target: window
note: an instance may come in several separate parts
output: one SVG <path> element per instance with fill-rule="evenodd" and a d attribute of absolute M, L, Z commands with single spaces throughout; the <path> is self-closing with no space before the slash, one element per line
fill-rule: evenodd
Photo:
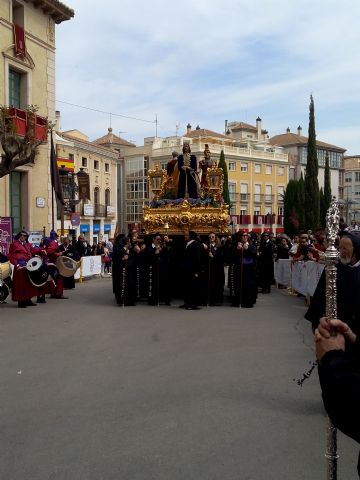
<path fill-rule="evenodd" d="M 261 164 L 255 164 L 254 168 L 254 172 L 257 173 L 261 173 Z"/>
<path fill-rule="evenodd" d="M 234 171 L 236 170 L 236 166 L 235 162 L 229 162 L 229 171 Z"/>
<path fill-rule="evenodd" d="M 355 181 L 358 182 L 360 181 L 360 172 L 355 172 Z"/>
<path fill-rule="evenodd" d="M 232 215 L 236 215 L 236 207 L 235 205 L 231 205 L 230 207 L 230 211 L 229 214 Z"/>
<path fill-rule="evenodd" d="M 22 75 L 21 73 L 15 70 L 10 69 L 9 72 L 9 106 L 11 106 L 17 108 L 21 108 L 21 93 Z"/>
<path fill-rule="evenodd" d="M 246 163 L 241 163 L 241 172 L 247 172 L 248 170 L 248 164 Z"/>
<path fill-rule="evenodd" d="M 285 207 L 278 207 L 278 214 L 279 216 L 283 216 L 284 208 Z"/>
<path fill-rule="evenodd" d="M 278 202 L 283 202 L 284 200 L 284 196 L 285 190 L 284 186 L 278 186 L 277 190 L 278 198 Z"/>
<path fill-rule="evenodd" d="M 265 202 L 269 203 L 272 202 L 272 186 L 270 185 L 266 185 L 265 188 Z"/>
<path fill-rule="evenodd" d="M 94 160 L 94 168 L 95 170 L 99 170 L 99 161 L 98 160 Z"/>
<path fill-rule="evenodd" d="M 161 162 L 160 166 L 162 170 L 167 171 L 167 162 Z"/>
<path fill-rule="evenodd" d="M 105 205 L 106 207 L 111 205 L 110 190 L 111 189 L 106 189 L 105 192 Z"/>
<path fill-rule="evenodd" d="M 284 167 L 278 167 L 278 174 L 279 176 L 283 176 L 284 174 Z"/>
<path fill-rule="evenodd" d="M 261 203 L 261 185 L 257 184 L 255 184 L 254 187 L 254 201 L 259 203 L 260 201 Z"/>
<path fill-rule="evenodd" d="M 248 185 L 245 183 L 241 183 L 240 186 L 240 197 L 241 201 L 247 201 L 248 197 Z"/>
<path fill-rule="evenodd" d="M 345 182 L 347 183 L 351 183 L 352 179 L 352 174 L 351 172 L 347 172 L 346 174 L 345 172 Z"/>
<path fill-rule="evenodd" d="M 86 157 L 82 157 L 82 167 L 86 168 L 87 166 L 87 159 Z"/>
<path fill-rule="evenodd" d="M 257 216 L 261 215 L 260 210 L 254 210 L 254 215 Z"/>
<path fill-rule="evenodd" d="M 229 190 L 229 197 L 231 202 L 236 202 L 236 183 L 230 183 L 228 184 Z"/>
<path fill-rule="evenodd" d="M 271 174 L 272 172 L 272 166 L 270 165 L 266 165 L 266 174 Z"/>
<path fill-rule="evenodd" d="M 241 209 L 240 211 L 240 215 L 247 215 L 247 210 L 245 209 Z"/>
<path fill-rule="evenodd" d="M 100 191 L 99 187 L 95 187 L 94 192 L 94 204 L 96 204 L 96 205 L 100 203 L 99 201 L 100 199 Z"/>
<path fill-rule="evenodd" d="M 109 165 L 108 163 L 105 163 L 105 172 L 108 173 L 109 173 L 110 170 Z"/>
<path fill-rule="evenodd" d="M 70 153 L 69 152 L 68 157 L 70 161 L 74 161 L 74 154 Z"/>

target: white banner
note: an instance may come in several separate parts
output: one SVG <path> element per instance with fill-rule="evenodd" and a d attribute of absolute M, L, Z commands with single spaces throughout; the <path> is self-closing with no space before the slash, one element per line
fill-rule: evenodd
<path fill-rule="evenodd" d="M 95 208 L 96 207 L 92 204 L 85 204 L 83 205 L 84 209 L 83 210 L 84 216 L 94 216 Z"/>
<path fill-rule="evenodd" d="M 285 286 L 289 286 L 291 281 L 291 262 L 288 260 L 284 259 L 280 259 L 274 262 L 274 274 L 276 282 L 280 284 Z"/>
<path fill-rule="evenodd" d="M 317 262 L 309 261 L 305 262 L 301 261 L 292 262 L 291 260 L 281 259 L 274 263 L 274 273 L 276 282 L 286 286 L 305 296 L 313 296 L 322 273 L 325 266 Z"/>
<path fill-rule="evenodd" d="M 75 279 L 80 279 L 80 277 L 84 278 L 85 277 L 96 275 L 100 275 L 101 273 L 101 256 L 86 256 L 81 258 L 81 265 L 80 267 L 75 274 Z"/>

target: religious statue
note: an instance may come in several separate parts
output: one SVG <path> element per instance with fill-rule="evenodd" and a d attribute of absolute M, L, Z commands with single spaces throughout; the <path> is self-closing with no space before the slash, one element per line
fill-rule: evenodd
<path fill-rule="evenodd" d="M 197 165 L 197 161 L 196 156 L 191 154 L 190 144 L 186 142 L 183 145 L 183 153 L 178 156 L 177 165 L 179 173 L 179 179 L 177 193 L 177 198 L 198 198 L 198 188 Z"/>
<path fill-rule="evenodd" d="M 178 161 L 178 154 L 175 150 L 172 154 L 172 158 L 168 161 L 166 169 L 167 177 L 165 187 L 165 198 L 176 198 L 177 194 L 179 178 L 179 172 L 177 163 Z"/>
<path fill-rule="evenodd" d="M 209 145 L 205 143 L 204 158 L 199 162 L 199 166 L 201 170 L 201 177 L 200 184 L 202 192 L 204 193 L 208 191 L 209 184 L 208 183 L 207 172 L 208 168 L 212 168 L 214 163 L 211 158 L 211 153 L 209 149 Z"/>

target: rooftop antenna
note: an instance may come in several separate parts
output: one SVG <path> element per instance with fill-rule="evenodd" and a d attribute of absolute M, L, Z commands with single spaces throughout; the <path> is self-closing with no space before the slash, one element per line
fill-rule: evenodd
<path fill-rule="evenodd" d="M 157 138 L 158 130 L 158 123 L 157 112 L 156 115 L 155 121 L 156 127 L 156 135 L 155 135 Z"/>
<path fill-rule="evenodd" d="M 111 122 L 112 124 L 112 115 L 110 111 L 109 116 L 109 120 L 110 126 L 109 124 L 110 128 L 112 127 Z"/>
<path fill-rule="evenodd" d="M 176 126 L 176 138 L 178 136 L 178 132 L 180 127 L 180 123 L 177 123 Z"/>

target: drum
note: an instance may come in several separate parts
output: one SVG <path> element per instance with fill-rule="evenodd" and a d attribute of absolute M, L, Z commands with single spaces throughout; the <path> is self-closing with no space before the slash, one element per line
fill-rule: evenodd
<path fill-rule="evenodd" d="M 37 287 L 41 287 L 47 283 L 49 274 L 46 267 L 44 265 L 41 257 L 36 256 L 27 261 L 26 268 L 29 279 L 32 284 Z"/>
<path fill-rule="evenodd" d="M 77 262 L 71 258 L 70 258 L 66 256 L 59 256 L 57 259 L 56 266 L 58 269 L 60 274 L 64 277 L 69 277 L 73 276 L 79 267 L 81 262 Z"/>
<path fill-rule="evenodd" d="M 0 279 L 3 280 L 11 276 L 11 266 L 10 262 L 3 262 L 5 263 L 0 263 Z"/>
<path fill-rule="evenodd" d="M 10 292 L 9 287 L 4 281 L 0 279 L 0 303 L 4 303 Z M 2 265 L 1 263 L 0 265 Z"/>

